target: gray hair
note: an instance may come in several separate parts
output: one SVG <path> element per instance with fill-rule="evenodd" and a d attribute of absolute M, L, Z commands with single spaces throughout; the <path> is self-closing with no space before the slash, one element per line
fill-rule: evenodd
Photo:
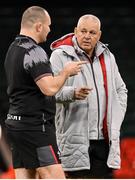
<path fill-rule="evenodd" d="M 78 21 L 77 26 L 77 27 L 80 26 L 81 23 L 86 20 L 90 20 L 93 21 L 98 24 L 100 30 L 101 26 L 101 23 L 99 19 L 99 18 L 94 15 L 90 14 L 86 14 L 86 15 L 81 16 Z"/>

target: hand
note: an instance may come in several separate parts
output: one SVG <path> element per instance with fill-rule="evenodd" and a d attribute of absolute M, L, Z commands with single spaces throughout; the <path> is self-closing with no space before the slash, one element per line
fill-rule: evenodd
<path fill-rule="evenodd" d="M 2 135 L 2 129 L 0 124 L 0 139 Z"/>
<path fill-rule="evenodd" d="M 88 63 L 87 61 L 81 61 L 77 62 L 71 62 L 67 63 L 65 67 L 64 66 L 64 70 L 68 75 L 69 76 L 77 75 L 81 70 L 82 69 L 82 65 Z"/>
<path fill-rule="evenodd" d="M 79 89 L 75 89 L 74 98 L 78 100 L 82 100 L 86 98 L 92 89 L 93 88 L 83 87 Z"/>

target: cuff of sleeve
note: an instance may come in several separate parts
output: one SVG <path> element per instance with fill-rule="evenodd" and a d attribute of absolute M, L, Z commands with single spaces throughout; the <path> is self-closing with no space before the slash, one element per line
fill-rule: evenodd
<path fill-rule="evenodd" d="M 75 93 L 75 88 L 73 87 L 65 87 L 61 92 L 56 95 L 57 102 L 58 101 L 62 102 L 60 101 L 65 102 L 63 101 L 67 102 L 70 101 L 71 102 L 75 101 L 75 97 L 74 99 L 75 95 L 74 97 Z"/>

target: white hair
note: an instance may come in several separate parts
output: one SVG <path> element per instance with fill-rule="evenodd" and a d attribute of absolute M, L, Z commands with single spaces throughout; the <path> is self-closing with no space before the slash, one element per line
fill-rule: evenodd
<path fill-rule="evenodd" d="M 83 21 L 88 20 L 93 21 L 98 24 L 100 30 L 101 26 L 101 23 L 99 19 L 99 18 L 94 15 L 90 14 L 86 14 L 86 15 L 81 16 L 78 21 L 77 26 L 77 27 L 80 26 L 80 25 Z"/>

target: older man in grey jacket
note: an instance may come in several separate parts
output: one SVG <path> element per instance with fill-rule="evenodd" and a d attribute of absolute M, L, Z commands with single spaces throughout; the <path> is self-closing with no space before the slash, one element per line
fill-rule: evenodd
<path fill-rule="evenodd" d="M 54 73 L 56 76 L 60 72 L 64 65 L 72 61 L 88 61 L 88 63 L 83 66 L 81 73 L 76 76 L 68 78 L 65 84 L 57 94 L 56 97 L 57 102 L 56 119 L 57 141 L 61 160 L 63 167 L 69 178 L 104 178 L 109 177 L 113 167 L 115 169 L 120 169 L 120 150 L 119 141 L 121 125 L 125 115 L 127 104 L 127 90 L 118 69 L 114 56 L 110 51 L 107 46 L 99 41 L 101 36 L 101 22 L 95 15 L 85 15 L 80 18 L 76 27 L 74 33 L 68 34 L 57 40 L 51 44 L 52 53 L 50 59 Z"/>

